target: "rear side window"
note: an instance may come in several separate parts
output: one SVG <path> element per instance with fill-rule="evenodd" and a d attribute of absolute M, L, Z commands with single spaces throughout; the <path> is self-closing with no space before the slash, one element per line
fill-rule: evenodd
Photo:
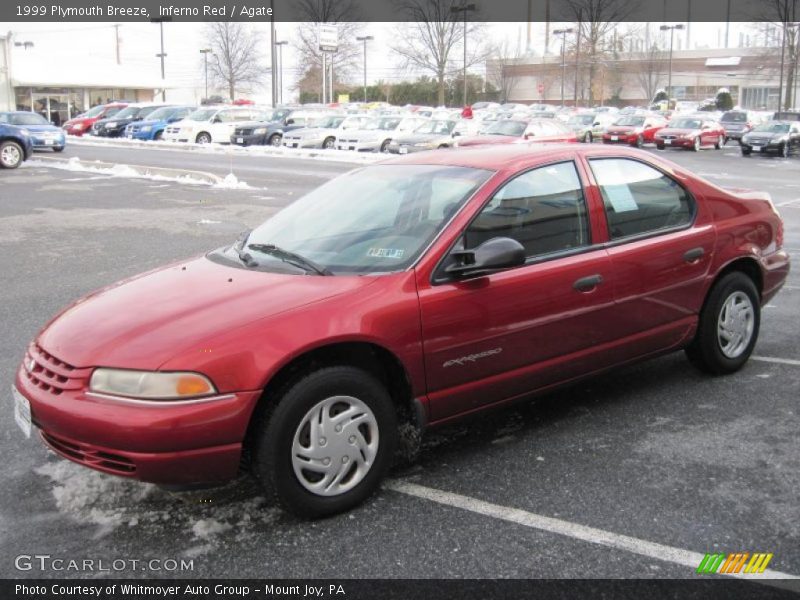
<path fill-rule="evenodd" d="M 610 236 L 612 240 L 656 232 L 686 225 L 692 221 L 694 213 L 694 203 L 689 194 L 677 182 L 656 169 L 636 160 L 617 158 L 610 159 L 592 159 L 590 164 L 603 198 Z"/>
<path fill-rule="evenodd" d="M 574 163 L 566 162 L 531 170 L 509 181 L 500 188 L 464 233 L 464 247 L 470 250 L 495 237 L 509 237 L 518 241 L 524 246 L 528 258 L 578 248 L 589 244 L 588 224 L 582 187 Z"/>

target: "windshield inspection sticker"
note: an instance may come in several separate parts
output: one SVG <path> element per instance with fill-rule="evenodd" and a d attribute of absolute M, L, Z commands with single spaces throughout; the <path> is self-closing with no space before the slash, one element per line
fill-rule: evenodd
<path fill-rule="evenodd" d="M 403 258 L 404 254 L 404 249 L 378 248 L 371 248 L 367 250 L 367 255 L 371 257 L 399 259 Z"/>

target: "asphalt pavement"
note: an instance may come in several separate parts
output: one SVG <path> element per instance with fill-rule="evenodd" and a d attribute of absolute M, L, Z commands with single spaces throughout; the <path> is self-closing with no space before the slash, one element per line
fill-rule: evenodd
<path fill-rule="evenodd" d="M 252 482 L 246 479 L 210 493 L 172 494 L 150 486 L 89 471 L 54 456 L 36 440 L 25 440 L 14 422 L 9 395 L 0 417 L 0 450 L 4 458 L 0 489 L 0 577 L 92 576 L 98 573 L 19 570 L 14 557 L 36 554 L 76 558 L 192 560 L 191 569 L 154 571 L 132 565 L 102 576 L 277 577 L 695 578 L 692 559 L 707 552 L 773 552 L 770 569 L 800 576 L 800 354 L 797 310 L 800 305 L 800 278 L 794 270 L 785 288 L 764 310 L 756 358 L 732 377 L 711 378 L 694 371 L 680 353 L 618 370 L 538 399 L 428 433 L 418 463 L 394 471 L 386 488 L 359 509 L 323 521 L 303 522 L 266 505 Z M 25 347 L 50 316 L 77 296 L 135 273 L 220 246 L 317 185 L 355 165 L 311 160 L 234 156 L 227 165 L 217 156 L 186 152 L 76 146 L 67 149 L 63 157 L 209 171 L 223 176 L 231 170 L 251 187 L 236 190 L 59 170 L 36 164 L 0 174 L 0 389 L 8 390 Z M 800 158 L 742 158 L 733 144 L 720 151 L 668 152 L 667 156 L 724 186 L 770 190 L 786 221 L 786 248 L 800 256 Z"/>

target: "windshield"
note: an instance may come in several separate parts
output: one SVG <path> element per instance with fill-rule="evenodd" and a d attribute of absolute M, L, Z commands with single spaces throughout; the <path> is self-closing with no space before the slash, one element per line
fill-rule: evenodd
<path fill-rule="evenodd" d="M 301 198 L 252 231 L 246 245 L 271 244 L 309 259 L 333 272 L 360 273 L 379 273 L 399 271 L 412 264 L 449 219 L 492 173 L 487 170 L 437 165 L 376 165 L 349 172 L 332 180 Z M 284 269 L 284 264 L 255 252 L 252 257 L 263 265 Z M 230 248 L 225 256 L 237 255 Z"/>
<path fill-rule="evenodd" d="M 622 126 L 632 126 L 636 127 L 644 125 L 644 117 L 626 116 L 628 117 L 623 117 L 617 120 L 613 125 Z"/>
<path fill-rule="evenodd" d="M 486 129 L 484 133 L 490 135 L 518 136 L 522 136 L 527 126 L 527 123 L 523 121 L 505 120 L 501 120 L 494 123 Z"/>
<path fill-rule="evenodd" d="M 7 113 L 0 116 L 0 121 L 19 126 L 34 125 L 52 125 L 49 121 L 42 116 L 36 113 Z"/>
<path fill-rule="evenodd" d="M 82 114 L 77 116 L 89 118 L 97 116 L 101 114 L 105 108 L 105 105 L 99 105 L 94 107 Z M 115 110 L 119 111 L 119 107 Z M 113 114 L 110 111 L 109 114 Z"/>
<path fill-rule="evenodd" d="M 213 117 L 218 111 L 218 109 L 199 109 L 190 114 L 187 118 L 187 120 L 196 121 L 207 121 Z"/>
<path fill-rule="evenodd" d="M 450 133 L 455 125 L 455 122 L 451 121 L 430 121 L 423 124 L 414 130 L 414 133 L 421 134 L 446 134 Z"/>
<path fill-rule="evenodd" d="M 670 123 L 668 128 L 681 129 L 700 129 L 702 125 L 702 121 L 697 119 L 677 118 L 679 119 L 673 119 Z"/>
<path fill-rule="evenodd" d="M 345 117 L 341 116 L 328 116 L 311 120 L 308 125 L 308 127 L 326 128 L 327 129 L 332 128 L 336 128 L 343 122 Z"/>
<path fill-rule="evenodd" d="M 175 107 L 163 107 L 156 110 L 149 114 L 149 119 L 156 120 L 163 120 L 168 119 L 179 109 Z"/>
<path fill-rule="evenodd" d="M 364 130 L 394 130 L 398 125 L 401 119 L 397 118 L 378 118 L 380 119 L 375 119 L 366 123 L 363 127 Z"/>
<path fill-rule="evenodd" d="M 777 133 L 787 133 L 789 130 L 789 124 L 783 123 L 766 123 L 754 127 L 752 131 L 756 132 Z"/>
<path fill-rule="evenodd" d="M 130 107 L 130 106 L 123 109 L 116 114 L 116 118 L 120 119 L 131 118 L 136 116 L 142 108 L 137 107 Z"/>
<path fill-rule="evenodd" d="M 721 121 L 743 123 L 747 121 L 747 114 L 740 112 L 730 112 L 725 114 L 721 117 Z"/>
<path fill-rule="evenodd" d="M 593 115 L 577 115 L 569 118 L 569 125 L 591 125 L 594 121 Z"/>

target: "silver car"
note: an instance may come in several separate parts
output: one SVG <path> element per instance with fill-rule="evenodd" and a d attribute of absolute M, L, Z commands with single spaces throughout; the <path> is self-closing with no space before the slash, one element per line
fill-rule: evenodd
<path fill-rule="evenodd" d="M 412 131 L 427 121 L 429 119 L 417 117 L 383 116 L 371 120 L 364 124 L 360 130 L 356 130 L 339 137 L 336 142 L 336 148 L 342 150 L 371 151 L 388 152 L 389 145 L 393 138 Z"/>
<path fill-rule="evenodd" d="M 393 139 L 388 148 L 389 153 L 404 154 L 449 147 L 453 144 L 453 131 L 457 122 L 453 120 L 432 120 L 417 128 L 412 133 L 399 136 Z"/>
<path fill-rule="evenodd" d="M 359 129 L 369 118 L 365 116 L 355 116 L 331 115 L 313 121 L 306 127 L 290 131 L 284 134 L 282 142 L 284 147 L 299 148 L 317 148 L 330 149 L 334 148 L 337 139 L 343 132 Z"/>

